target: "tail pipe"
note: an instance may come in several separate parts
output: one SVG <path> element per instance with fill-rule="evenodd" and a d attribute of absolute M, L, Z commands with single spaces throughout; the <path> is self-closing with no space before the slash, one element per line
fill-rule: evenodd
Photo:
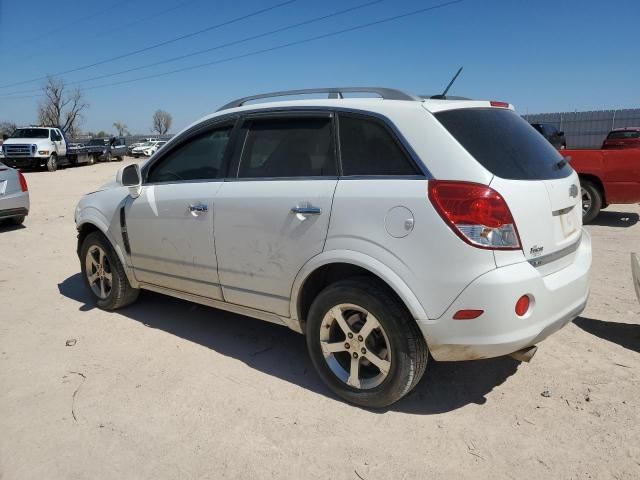
<path fill-rule="evenodd" d="M 527 347 L 517 351 L 510 354 L 511 357 L 518 361 L 523 362 L 530 362 L 533 357 L 537 351 L 538 346 L 533 346 Z"/>

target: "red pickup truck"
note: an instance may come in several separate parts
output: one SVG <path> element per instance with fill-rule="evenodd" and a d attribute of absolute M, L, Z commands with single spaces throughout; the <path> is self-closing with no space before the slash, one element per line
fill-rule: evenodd
<path fill-rule="evenodd" d="M 569 161 L 574 170 L 579 174 L 582 190 L 583 222 L 587 223 L 593 220 L 598 214 L 600 209 L 615 203 L 625 204 L 640 203 L 640 148 L 634 149 L 608 150 L 560 150 L 559 153 L 564 157 L 571 157 Z"/>

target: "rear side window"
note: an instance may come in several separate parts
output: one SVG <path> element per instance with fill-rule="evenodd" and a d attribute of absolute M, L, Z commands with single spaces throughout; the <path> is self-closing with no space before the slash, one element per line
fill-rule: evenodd
<path fill-rule="evenodd" d="M 569 176 L 572 170 L 566 162 L 562 162 L 562 157 L 552 145 L 534 130 L 528 123 L 512 110 L 495 108 L 484 109 L 460 109 L 443 111 L 435 114 L 436 117 L 461 145 L 482 165 L 493 174 L 504 179 L 521 180 L 538 180 L 562 178 Z"/>
<path fill-rule="evenodd" d="M 340 115 L 340 143 L 343 174 L 346 176 L 375 175 L 394 176 L 415 175 L 419 173 L 388 130 L 379 121 L 356 117 Z"/>
<path fill-rule="evenodd" d="M 332 136 L 331 118 L 327 117 L 320 118 L 308 117 L 306 118 L 274 118 L 254 120 L 248 120 L 245 126 L 247 130 L 238 170 L 238 178 L 308 177 L 336 176 L 336 166 Z"/>
<path fill-rule="evenodd" d="M 214 179 L 220 177 L 225 152 L 227 147 L 232 127 L 226 127 L 204 133 L 189 140 L 169 153 L 151 167 L 147 181 L 151 183 Z"/>
<path fill-rule="evenodd" d="M 640 131 L 613 131 L 608 134 L 608 139 L 631 139 L 640 138 Z"/>

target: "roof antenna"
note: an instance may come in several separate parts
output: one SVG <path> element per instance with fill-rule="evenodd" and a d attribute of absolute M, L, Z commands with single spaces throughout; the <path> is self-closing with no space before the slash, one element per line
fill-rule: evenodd
<path fill-rule="evenodd" d="M 462 71 L 464 67 L 460 67 L 449 83 L 441 95 L 434 95 L 430 98 L 435 99 L 446 99 L 446 95 L 451 87 L 458 77 Z"/>

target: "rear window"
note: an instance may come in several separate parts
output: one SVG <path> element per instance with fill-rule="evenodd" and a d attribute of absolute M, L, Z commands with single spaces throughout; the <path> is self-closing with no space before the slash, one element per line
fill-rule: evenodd
<path fill-rule="evenodd" d="M 638 131 L 612 131 L 614 132 L 610 132 L 607 138 L 610 139 L 631 139 L 640 138 L 640 132 Z"/>
<path fill-rule="evenodd" d="M 484 109 L 462 109 L 442 111 L 434 115 L 466 150 L 482 165 L 493 174 L 504 179 L 521 180 L 540 180 L 562 178 L 570 175 L 573 169 L 567 164 L 561 164 L 562 157 L 553 146 L 513 110 L 493 108 Z"/>

